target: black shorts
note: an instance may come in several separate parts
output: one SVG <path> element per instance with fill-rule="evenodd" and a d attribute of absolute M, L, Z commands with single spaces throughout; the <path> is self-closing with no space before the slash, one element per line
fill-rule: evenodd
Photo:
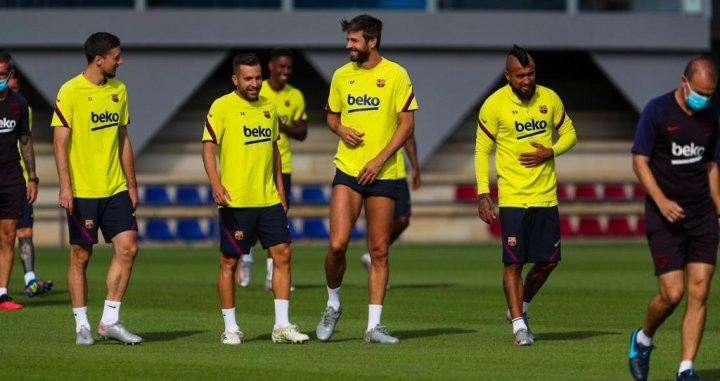
<path fill-rule="evenodd" d="M 409 187 L 407 181 L 404 180 L 398 183 L 398 192 L 396 198 L 394 216 L 395 218 L 402 217 L 410 217 L 412 213 Z"/>
<path fill-rule="evenodd" d="M 117 235 L 123 232 L 131 230 L 137 231 L 137 223 L 128 191 L 123 191 L 112 196 L 103 198 L 73 198 L 73 215 L 67 214 L 70 240 L 70 244 L 85 245 L 91 245 L 98 242 L 98 229 L 101 229 L 107 244 Z"/>
<path fill-rule="evenodd" d="M 357 182 L 357 178 L 349 175 L 337 169 L 332 185 L 334 187 L 339 184 L 344 185 L 361 194 L 363 198 L 374 196 L 381 196 L 396 199 L 399 193 L 398 189 L 401 182 L 406 182 L 406 179 L 384 180 L 374 180 L 370 185 L 361 185 Z"/>
<path fill-rule="evenodd" d="M 34 221 L 34 209 L 32 204 L 30 204 L 26 197 L 23 200 L 23 205 L 22 216 L 18 222 L 17 229 L 28 228 L 32 228 Z"/>
<path fill-rule="evenodd" d="M 0 219 L 21 219 L 23 208 L 23 200 L 26 200 L 26 187 L 23 183 L 7 186 L 3 185 L 0 185 Z"/>
<path fill-rule="evenodd" d="M 227 255 L 238 255 L 247 254 L 258 238 L 264 249 L 280 244 L 291 242 L 289 227 L 286 214 L 280 203 L 269 207 L 233 208 L 219 208 L 220 240 L 220 252 Z"/>
<path fill-rule="evenodd" d="M 652 258 L 654 263 L 656 276 L 671 271 L 684 269 L 687 263 L 694 262 L 706 263 L 716 265 L 718 243 L 718 219 L 714 208 L 709 209 L 706 213 L 687 217 L 679 222 L 671 223 L 664 218 L 655 205 L 645 205 L 645 224 L 647 237 Z"/>
<path fill-rule="evenodd" d="M 292 183 L 291 178 L 291 174 L 282 174 L 282 178 L 283 186 L 285 193 L 285 201 L 288 208 L 290 207 L 291 203 L 291 189 Z"/>
<path fill-rule="evenodd" d="M 533 207 L 527 208 L 505 207 L 499 207 L 499 218 L 502 230 L 503 262 L 507 264 L 549 262 L 557 262 L 561 260 L 561 242 L 558 207 Z"/>

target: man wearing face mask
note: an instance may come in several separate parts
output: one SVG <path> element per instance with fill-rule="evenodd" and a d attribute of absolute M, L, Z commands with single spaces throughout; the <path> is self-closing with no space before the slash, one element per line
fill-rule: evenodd
<path fill-rule="evenodd" d="M 638 123 L 633 148 L 633 170 L 647 192 L 645 207 L 645 222 L 649 246 L 658 280 L 659 293 L 651 299 L 643 325 L 632 332 L 629 353 L 629 365 L 632 376 L 637 380 L 647 380 L 650 354 L 654 347 L 652 337 L 663 322 L 674 310 L 681 300 L 687 283 L 687 302 L 681 330 L 682 351 L 677 380 L 699 380 L 693 369 L 693 361 L 696 356 L 703 333 L 710 282 L 715 268 L 718 243 L 718 219 L 720 208 L 720 184 L 717 161 L 720 156 L 718 145 L 718 112 L 708 101 L 716 89 L 718 74 L 716 65 L 708 57 L 696 57 L 687 64 L 677 89 L 652 100 L 645 107 Z"/>
<path fill-rule="evenodd" d="M 576 135 L 572 122 L 566 113 L 562 102 L 554 91 L 535 84 L 535 60 L 526 50 L 515 45 L 507 56 L 504 74 L 508 84 L 495 92 L 484 102 L 479 112 L 475 156 L 479 217 L 489 225 L 497 218 L 489 192 L 489 158 L 493 145 L 497 145 L 496 157 L 499 197 L 499 218 L 502 230 L 503 260 L 504 265 L 503 284 L 508 307 L 506 317 L 511 322 L 516 345 L 531 345 L 535 340 L 527 320 L 528 305 L 560 261 L 561 242 L 556 190 L 555 158 L 571 149 L 576 144 Z M 523 283 L 522 274 L 524 263 L 534 263 Z M 553 130 L 557 130 L 558 138 L 553 144 Z"/>

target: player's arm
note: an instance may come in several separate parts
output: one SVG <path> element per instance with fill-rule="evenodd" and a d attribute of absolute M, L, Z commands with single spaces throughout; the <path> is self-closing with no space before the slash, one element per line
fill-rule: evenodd
<path fill-rule="evenodd" d="M 362 143 L 364 134 L 358 131 L 348 127 L 341 125 L 341 115 L 328 110 L 326 120 L 329 129 L 335 134 L 346 144 L 351 147 L 354 147 Z"/>
<path fill-rule="evenodd" d="M 650 197 L 655 203 L 660 210 L 661 214 L 670 222 L 677 222 L 685 217 L 684 211 L 682 207 L 674 201 L 667 198 L 660 188 L 650 168 L 650 157 L 640 154 L 635 153 L 633 156 L 633 169 L 638 179 Z"/>
<path fill-rule="evenodd" d="M 373 182 L 381 170 L 387 160 L 399 150 L 414 133 L 414 111 L 406 111 L 397 113 L 399 122 L 397 129 L 388 143 L 380 152 L 376 157 L 367 162 L 363 168 L 359 172 L 357 179 L 360 185 L 366 185 Z"/>
<path fill-rule="evenodd" d="M 73 198 L 71 180 L 70 181 L 67 148 L 67 143 L 71 132 L 70 128 L 60 127 L 55 127 L 53 130 L 53 143 L 56 166 L 60 185 L 59 198 L 59 203 L 62 208 L 66 209 L 69 214 L 72 214 L 73 210 Z"/>
<path fill-rule="evenodd" d="M 218 175 L 216 159 L 217 148 L 215 143 L 211 141 L 203 141 L 203 151 L 202 155 L 204 167 L 208 177 L 212 190 L 214 199 L 217 205 L 227 206 L 229 201 L 231 201 L 230 195 L 222 184 Z"/>
<path fill-rule="evenodd" d="M 20 143 L 20 151 L 25 167 L 29 179 L 36 179 L 35 162 L 35 157 L 33 145 L 30 128 L 29 115 L 29 109 L 24 106 L 24 113 L 21 117 L 20 122 L 20 135 L 19 139 Z M 37 194 L 37 183 L 33 181 L 28 181 L 26 193 L 27 200 L 31 205 L 36 200 Z"/>
<path fill-rule="evenodd" d="M 490 224 L 496 219 L 496 215 L 494 205 L 489 193 L 489 160 L 491 152 L 495 142 L 495 135 L 484 125 L 491 121 L 483 115 L 485 110 L 482 110 L 476 134 L 475 159 L 475 169 L 478 197 L 478 215 L 485 223 Z M 486 123 L 480 121 L 484 119 Z"/>
<path fill-rule="evenodd" d="M 529 143 L 536 149 L 534 152 L 524 153 L 520 155 L 520 163 L 524 166 L 529 168 L 538 166 L 546 161 L 563 154 L 575 146 L 577 139 L 575 130 L 571 120 L 565 111 L 560 99 L 556 96 L 554 111 L 554 115 L 558 115 L 558 119 L 553 121 L 554 126 L 558 133 L 558 140 L 550 147 L 545 147 L 541 144 L 536 142 Z"/>
<path fill-rule="evenodd" d="M 277 139 L 273 143 L 273 177 L 277 188 L 283 208 L 287 213 L 288 207 L 286 202 L 284 185 L 282 179 L 282 160 L 277 144 Z"/>
<path fill-rule="evenodd" d="M 713 161 L 709 162 L 707 166 L 708 172 L 708 181 L 712 198 L 715 205 L 718 216 L 720 219 L 720 172 L 718 169 L 718 165 L 717 161 Z"/>
<path fill-rule="evenodd" d="M 408 155 L 412 168 L 412 172 L 411 176 L 412 182 L 412 190 L 418 190 L 421 186 L 421 180 L 419 168 L 419 163 L 417 157 L 417 147 L 416 140 L 413 133 L 405 143 L 404 148 Z"/>
<path fill-rule="evenodd" d="M 292 121 L 292 126 L 289 126 L 283 123 L 279 123 L 279 130 L 284 133 L 288 136 L 296 140 L 303 141 L 307 138 L 307 125 L 306 121 L 302 120 Z"/>
<path fill-rule="evenodd" d="M 118 130 L 120 157 L 121 163 L 128 187 L 129 197 L 130 197 L 133 209 L 136 209 L 138 204 L 138 194 L 134 166 L 134 156 L 132 146 L 127 131 L 127 126 L 120 126 Z"/>

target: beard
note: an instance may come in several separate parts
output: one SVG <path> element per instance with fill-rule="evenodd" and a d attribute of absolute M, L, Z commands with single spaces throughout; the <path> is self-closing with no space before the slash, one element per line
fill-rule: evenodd
<path fill-rule="evenodd" d="M 115 78 L 116 74 L 116 69 L 112 69 L 114 70 L 107 72 L 103 72 L 103 74 L 106 78 L 110 78 L 111 79 Z"/>
<path fill-rule="evenodd" d="M 532 98 L 536 90 L 536 85 L 533 83 L 528 91 L 525 93 L 522 92 L 521 89 L 515 87 L 511 85 L 512 90 L 521 100 L 528 101 Z"/>
<path fill-rule="evenodd" d="M 352 51 L 357 52 L 357 56 L 356 58 L 350 57 L 350 61 L 358 63 L 360 64 L 366 62 L 369 58 L 370 53 L 368 49 L 363 51 L 359 50 L 354 50 Z"/>

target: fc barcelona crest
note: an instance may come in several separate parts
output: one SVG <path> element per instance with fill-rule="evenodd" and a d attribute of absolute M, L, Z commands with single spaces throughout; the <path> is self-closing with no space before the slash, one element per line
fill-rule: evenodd
<path fill-rule="evenodd" d="M 285 100 L 284 104 L 287 108 L 288 107 L 290 106 L 290 102 L 289 100 Z"/>
<path fill-rule="evenodd" d="M 545 114 L 546 114 L 548 110 L 547 111 L 547 106 L 545 105 L 540 105 L 539 108 L 540 113 Z"/>
<path fill-rule="evenodd" d="M 271 118 L 271 115 L 269 111 L 265 110 L 264 109 L 263 113 L 266 118 L 269 119 Z"/>
<path fill-rule="evenodd" d="M 94 227 L 94 220 L 90 219 L 86 219 L 84 225 L 86 229 L 93 229 Z"/>
<path fill-rule="evenodd" d="M 376 82 L 377 87 L 382 88 L 385 86 L 385 80 L 383 79 L 377 79 Z"/>
<path fill-rule="evenodd" d="M 234 234 L 235 241 L 236 240 L 242 240 L 244 237 L 244 232 L 241 230 L 236 230 Z"/>
<path fill-rule="evenodd" d="M 119 102 L 119 98 L 118 94 L 112 94 L 112 98 L 113 102 Z"/>
<path fill-rule="evenodd" d="M 508 246 L 516 246 L 517 242 L 517 238 L 515 236 L 511 236 L 507 238 L 507 242 Z"/>

